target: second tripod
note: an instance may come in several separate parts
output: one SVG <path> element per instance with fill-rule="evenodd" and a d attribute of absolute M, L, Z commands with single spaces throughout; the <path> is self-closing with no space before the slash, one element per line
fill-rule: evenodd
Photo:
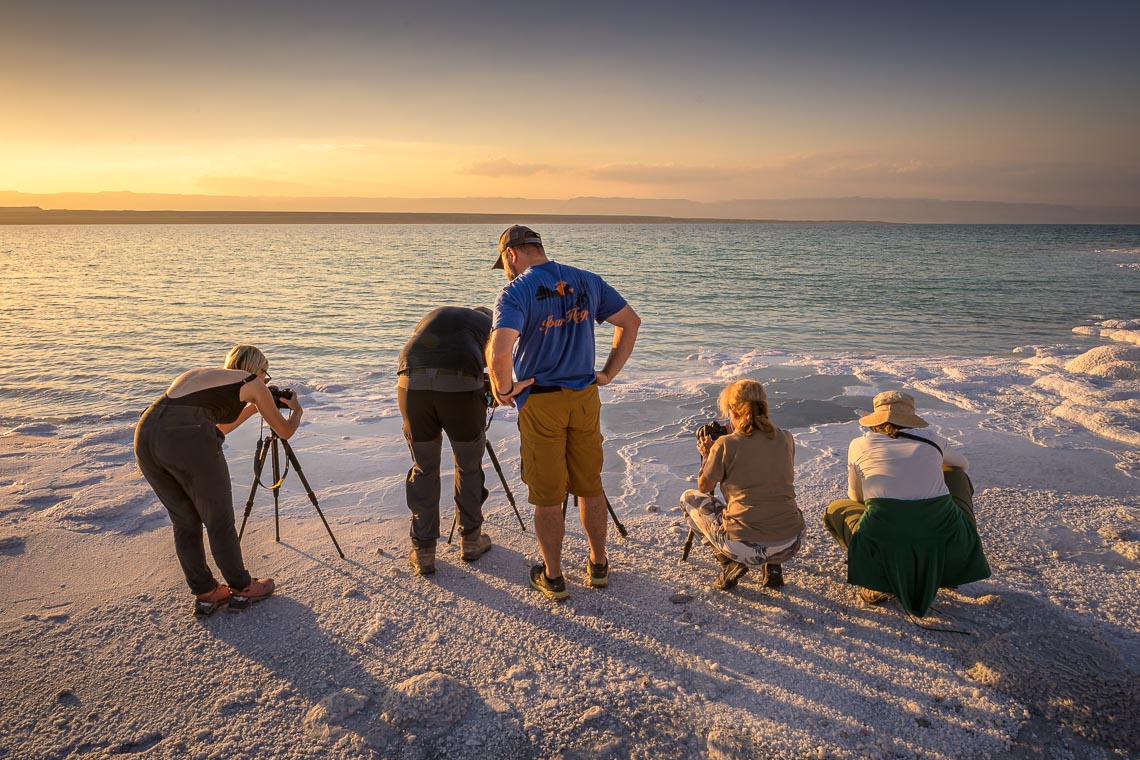
<path fill-rule="evenodd" d="M 486 441 L 486 450 L 498 475 L 506 494 L 508 500 L 513 509 L 520 524 L 520 529 L 526 533 L 526 529 L 513 495 L 509 487 L 497 457 L 490 442 Z M 452 542 L 459 514 L 458 508 L 457 508 L 449 534 L 448 543 Z"/>
<path fill-rule="evenodd" d="M 268 488 L 272 491 L 274 503 L 275 540 L 280 543 L 279 508 L 279 494 L 281 486 L 291 465 L 301 481 L 312 504 L 316 510 L 339 556 L 344 560 L 345 556 L 335 537 L 303 472 L 301 465 L 288 441 L 281 438 L 271 430 L 268 440 L 259 439 L 254 460 L 254 480 L 245 507 L 239 535 L 240 542 L 252 508 L 266 460 L 271 454 L 273 482 Z M 281 468 L 281 455 L 282 451 L 286 460 L 284 474 Z"/>

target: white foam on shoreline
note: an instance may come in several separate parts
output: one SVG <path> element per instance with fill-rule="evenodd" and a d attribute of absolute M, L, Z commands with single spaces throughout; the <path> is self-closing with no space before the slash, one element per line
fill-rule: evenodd
<path fill-rule="evenodd" d="M 927 413 L 936 424 L 1013 434 L 1032 444 L 1053 448 L 1099 450 L 1114 460 L 1120 473 L 1140 478 L 1140 349 L 1140 320 L 1102 318 L 1094 329 L 1111 342 L 1090 348 L 1068 345 L 1022 346 L 1007 356 L 965 357 L 842 355 L 815 356 L 756 350 L 739 355 L 700 349 L 673 377 L 639 376 L 629 371 L 604 390 L 603 426 L 608 442 L 607 486 L 616 504 L 654 504 L 671 510 L 675 490 L 685 486 L 697 463 L 688 438 L 700 423 L 716 415 L 715 396 L 727 381 L 744 376 L 758 377 L 775 391 L 774 408 L 783 400 L 780 390 L 819 375 L 837 378 L 822 398 L 838 412 L 796 433 L 811 436 L 870 409 L 870 397 L 882 389 L 902 387 L 920 393 L 920 407 L 941 403 Z M 407 456 L 394 389 L 384 394 L 365 384 L 337 384 L 313 380 L 294 385 L 308 411 L 294 447 L 331 465 L 334 508 L 366 508 L 404 476 Z M 76 469 L 103 472 L 120 466 L 134 470 L 131 437 L 135 413 L 77 417 L 59 424 L 27 423 L 5 433 L 4 440 L 41 438 Z M 229 435 L 227 449 L 236 490 L 250 478 L 245 452 L 253 452 L 259 431 L 254 422 Z M 503 447 L 501 460 L 514 479 L 518 470 L 516 411 L 499 408 L 489 435 Z M 54 509 L 60 523 L 91 525 L 77 513 Z M 19 483 L 10 483 L 0 489 L 21 504 Z M 53 506 L 57 502 L 32 495 L 27 506 Z M 850 435 L 848 422 L 826 437 Z M 384 510 L 400 515 L 402 505 Z M 108 527 L 118 529 L 118 520 L 108 520 Z M 121 500 L 134 503 L 134 492 Z"/>

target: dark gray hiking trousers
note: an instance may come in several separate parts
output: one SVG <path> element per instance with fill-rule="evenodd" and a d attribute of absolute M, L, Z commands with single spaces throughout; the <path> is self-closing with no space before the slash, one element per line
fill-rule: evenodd
<path fill-rule="evenodd" d="M 191 591 L 196 594 L 212 591 L 217 583 L 206 561 L 202 533 L 204 525 L 214 560 L 227 585 L 237 589 L 245 589 L 252 579 L 244 565 L 235 525 L 230 477 L 222 448 L 224 437 L 204 410 L 196 407 L 166 405 L 160 400 L 145 411 L 135 431 L 135 456 L 141 471 L 168 512 L 172 523 L 176 553 Z"/>
<path fill-rule="evenodd" d="M 406 494 L 408 507 L 412 514 L 410 534 L 413 544 L 418 547 L 434 546 L 440 534 L 440 463 L 442 447 L 442 433 L 446 432 L 451 445 L 455 463 L 454 500 L 459 512 L 460 534 L 467 535 L 480 529 L 483 522 L 482 505 L 487 496 L 482 461 L 485 446 L 486 400 L 483 390 L 451 392 L 398 388 L 398 401 L 403 420 L 403 430 L 413 461 L 406 478 Z"/>

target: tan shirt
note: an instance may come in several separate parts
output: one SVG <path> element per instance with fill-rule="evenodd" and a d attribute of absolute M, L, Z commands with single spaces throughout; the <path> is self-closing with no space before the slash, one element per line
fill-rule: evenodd
<path fill-rule="evenodd" d="M 797 504 L 794 486 L 794 440 L 789 432 L 777 428 L 775 438 L 770 438 L 762 431 L 757 430 L 750 437 L 737 432 L 717 438 L 702 466 L 701 477 L 719 483 L 727 503 L 724 520 L 727 537 L 731 540 L 769 544 L 793 539 L 804 530 L 804 521 Z"/>

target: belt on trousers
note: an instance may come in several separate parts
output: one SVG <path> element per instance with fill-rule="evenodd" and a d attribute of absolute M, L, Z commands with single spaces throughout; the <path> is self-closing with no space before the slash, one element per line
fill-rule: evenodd
<path fill-rule="evenodd" d="M 433 375 L 437 376 L 441 375 L 462 376 L 467 377 L 480 378 L 480 375 L 470 373 L 459 370 L 444 368 L 409 368 L 398 374 L 413 375 Z"/>
<path fill-rule="evenodd" d="M 530 393 L 533 394 L 549 393 L 564 390 L 575 390 L 562 386 L 552 385 L 548 386 L 540 385 L 532 385 L 530 388 Z M 590 383 L 587 387 L 590 385 L 594 385 L 596 383 Z"/>

